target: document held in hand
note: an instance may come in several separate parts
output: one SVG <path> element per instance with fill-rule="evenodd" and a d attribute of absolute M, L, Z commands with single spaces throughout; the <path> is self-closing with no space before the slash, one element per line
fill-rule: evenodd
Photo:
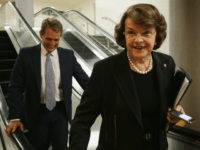
<path fill-rule="evenodd" d="M 175 109 L 178 104 L 179 104 L 187 90 L 192 81 L 192 79 L 190 75 L 181 68 L 179 66 L 176 71 L 175 75 L 173 79 L 172 89 L 171 98 L 173 103 L 171 105 L 172 109 Z M 166 126 L 165 130 L 168 131 L 169 127 L 169 121 Z"/>

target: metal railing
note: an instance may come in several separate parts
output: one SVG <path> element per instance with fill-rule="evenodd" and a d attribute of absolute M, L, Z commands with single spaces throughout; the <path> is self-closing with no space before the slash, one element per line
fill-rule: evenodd
<path fill-rule="evenodd" d="M 116 47 L 117 46 L 120 48 L 115 41 L 114 37 L 107 32 L 95 23 L 88 18 L 83 15 L 77 11 L 73 10 L 68 10 L 63 13 L 63 16 L 67 18 L 72 22 L 80 29 L 84 32 L 94 41 L 98 41 L 97 43 L 103 47 L 104 47 L 104 49 L 113 55 L 114 54 L 118 53 L 118 52 L 112 49 L 111 46 L 113 43 Z M 106 44 L 102 44 L 95 36 L 103 37 L 105 38 L 107 43 Z"/>
<path fill-rule="evenodd" d="M 115 25 L 118 24 L 116 22 L 111 19 L 107 17 L 103 17 L 101 18 L 109 21 Z"/>
<path fill-rule="evenodd" d="M 180 127 L 175 125 L 176 126 L 170 126 L 169 130 L 167 134 L 168 137 L 172 139 L 180 142 L 191 146 L 192 148 L 196 148 L 200 149 L 200 132 L 189 129 L 184 127 Z"/>
<path fill-rule="evenodd" d="M 108 54 L 102 51 L 101 47 L 100 47 L 86 35 L 83 31 L 78 28 L 68 19 L 61 14 L 56 10 L 51 7 L 47 7 L 45 8 L 44 8 L 40 11 L 36 13 L 35 14 L 35 27 L 41 27 L 36 23 L 39 22 L 41 23 L 42 22 L 38 19 L 42 19 L 42 20 L 48 17 L 53 17 L 59 20 L 63 25 L 63 30 L 65 31 L 70 30 L 73 35 L 74 32 L 78 33 L 81 38 L 79 40 L 84 39 L 85 42 L 93 48 L 90 48 L 96 55 L 97 56 L 101 59 L 103 59 L 109 56 Z M 38 16 L 41 15 L 41 18 Z"/>

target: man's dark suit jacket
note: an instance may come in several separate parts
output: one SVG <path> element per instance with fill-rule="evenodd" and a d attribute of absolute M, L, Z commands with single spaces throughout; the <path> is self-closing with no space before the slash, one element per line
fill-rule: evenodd
<path fill-rule="evenodd" d="M 22 123 L 24 123 L 28 129 L 30 134 L 31 138 L 34 138 L 35 132 L 37 125 L 41 100 L 41 44 L 31 47 L 21 49 L 15 64 L 11 77 L 10 83 L 8 87 L 8 98 L 7 102 L 9 107 L 9 119 L 21 119 Z M 73 51 L 59 47 L 57 48 L 60 66 L 61 76 L 61 83 L 63 91 L 64 102 L 66 109 L 67 116 L 69 121 L 71 121 L 71 113 L 72 107 L 71 109 L 72 79 L 73 75 L 83 89 L 84 89 L 88 80 L 88 77 L 81 67 L 77 62 L 75 57 Z M 24 113 L 26 118 L 26 122 L 24 122 Z M 25 113 L 24 112 L 25 108 Z"/>
<path fill-rule="evenodd" d="M 140 150 L 141 148 L 144 130 L 143 131 L 142 117 L 140 107 L 140 105 L 131 71 L 125 50 L 121 53 L 101 61 L 95 64 L 92 74 L 83 94 L 81 102 L 76 111 L 75 117 L 72 123 L 70 134 L 70 145 L 69 150 L 86 150 L 90 134 L 90 128 L 98 115 L 101 114 L 102 118 L 102 122 L 100 132 L 98 150 Z M 153 61 L 153 67 L 155 67 L 156 72 L 157 84 L 159 91 L 156 92 L 159 96 L 160 103 L 159 122 L 158 134 L 159 138 L 160 149 L 164 150 L 168 147 L 166 135 L 164 128 L 167 121 L 167 114 L 168 108 L 171 104 L 170 97 L 172 82 L 175 70 L 175 64 L 173 60 L 170 56 L 152 51 Z"/>

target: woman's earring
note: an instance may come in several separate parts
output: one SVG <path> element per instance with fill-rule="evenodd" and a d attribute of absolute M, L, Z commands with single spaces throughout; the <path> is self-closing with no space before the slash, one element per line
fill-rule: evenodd
<path fill-rule="evenodd" d="M 154 45 L 157 45 L 156 41 Z"/>

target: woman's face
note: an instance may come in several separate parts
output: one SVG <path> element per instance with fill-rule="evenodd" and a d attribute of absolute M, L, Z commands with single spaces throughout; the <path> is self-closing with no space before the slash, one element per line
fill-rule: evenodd
<path fill-rule="evenodd" d="M 134 23 L 134 22 L 131 18 L 127 18 L 125 21 L 125 33 L 126 45 L 129 55 L 130 55 L 136 59 L 142 59 L 147 57 L 151 55 L 150 54 L 154 46 L 156 37 L 156 32 L 155 28 L 150 28 L 146 26 L 142 26 Z"/>

